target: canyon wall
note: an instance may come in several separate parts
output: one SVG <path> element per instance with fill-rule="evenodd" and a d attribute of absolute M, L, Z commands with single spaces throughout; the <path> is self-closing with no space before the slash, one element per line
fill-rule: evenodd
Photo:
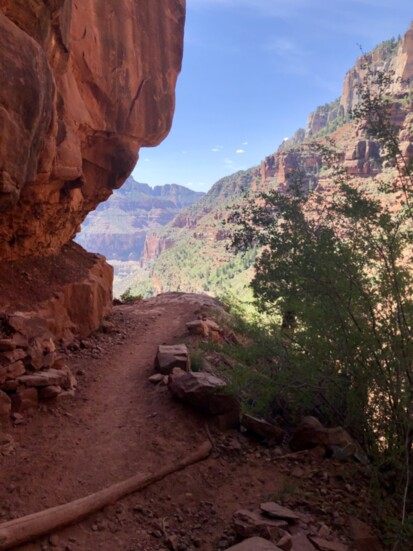
<path fill-rule="evenodd" d="M 157 145 L 168 133 L 173 117 L 175 84 L 181 66 L 185 9 L 184 0 L 56 0 L 0 0 L 0 213 L 0 259 L 13 260 L 24 256 L 45 255 L 56 252 L 73 237 L 85 216 L 126 180 L 137 161 L 139 147 Z"/>
<path fill-rule="evenodd" d="M 57 337 L 70 338 L 70 334 L 84 335 L 98 327 L 102 318 L 111 309 L 113 271 L 99 255 L 90 255 L 70 242 L 87 214 L 123 184 L 136 164 L 140 146 L 155 146 L 168 135 L 174 113 L 176 80 L 181 68 L 185 14 L 185 0 L 11 0 L 0 0 L 0 259 L 2 266 L 0 277 L 0 314 L 11 315 L 17 309 L 46 319 L 49 330 Z"/>

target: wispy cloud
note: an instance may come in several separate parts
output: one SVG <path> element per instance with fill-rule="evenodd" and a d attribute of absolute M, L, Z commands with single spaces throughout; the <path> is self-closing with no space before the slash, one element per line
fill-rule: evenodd
<path fill-rule="evenodd" d="M 222 146 L 217 145 L 219 146 L 215 146 L 210 150 L 213 152 L 219 152 L 223 150 L 225 148 Z"/>
<path fill-rule="evenodd" d="M 235 163 L 234 162 L 233 160 L 229 158 L 225 158 L 223 162 L 225 167 L 229 168 L 233 168 Z"/>
<path fill-rule="evenodd" d="M 261 15 L 283 18 L 291 16 L 304 7 L 310 5 L 312 0 L 192 0 L 191 3 L 192 7 L 218 7 L 223 9 L 234 8 L 239 9 L 244 8 L 248 8 Z"/>
<path fill-rule="evenodd" d="M 280 36 L 276 37 L 273 37 L 263 44 L 263 49 L 269 52 L 273 55 L 279 69 L 289 74 L 307 74 L 309 70 L 308 67 L 308 59 L 311 54 L 309 50 L 305 50 L 292 40 Z"/>
<path fill-rule="evenodd" d="M 245 152 L 245 150 L 243 149 L 237 149 L 236 152 L 238 154 L 244 154 Z"/>

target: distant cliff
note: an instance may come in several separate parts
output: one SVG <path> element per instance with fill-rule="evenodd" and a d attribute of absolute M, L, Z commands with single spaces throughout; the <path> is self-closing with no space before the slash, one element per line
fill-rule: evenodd
<path fill-rule="evenodd" d="M 379 144 L 367 136 L 364 130 L 352 122 L 349 113 L 358 102 L 358 87 L 365 75 L 365 61 L 373 68 L 395 71 L 396 79 L 390 92 L 393 98 L 391 109 L 392 123 L 399 128 L 402 150 L 407 158 L 413 156 L 413 107 L 411 83 L 406 80 L 413 77 L 413 26 L 401 39 L 384 42 L 363 58 L 359 58 L 354 66 L 345 76 L 342 96 L 334 101 L 318 108 L 309 116 L 306 129 L 300 129 L 274 153 L 266 157 L 260 166 L 222 179 L 213 186 L 206 196 L 193 206 L 183 210 L 178 216 L 161 230 L 148 236 L 141 267 L 117 285 L 120 291 L 130 287 L 143 294 L 152 294 L 170 290 L 201 291 L 213 294 L 229 291 L 245 295 L 248 283 L 252 275 L 252 265 L 256 252 L 252 251 L 245 257 L 232 255 L 227 249 L 231 225 L 226 223 L 230 210 L 235 205 L 244 203 L 244 196 L 253 196 L 259 192 L 275 189 L 288 193 L 288 173 L 298 170 L 304 174 L 303 182 L 307 189 L 328 189 L 331 184 L 328 172 L 323 166 L 322 159 L 311 146 L 312 142 L 327 136 L 333 138 L 341 152 L 342 163 L 348 173 L 367 185 L 372 178 L 388 168 L 383 163 Z"/>
<path fill-rule="evenodd" d="M 152 232 L 168 223 L 183 209 L 200 199 L 204 194 L 175 184 L 169 184 L 152 188 L 146 184 L 138 183 L 131 176 L 120 189 L 115 191 L 109 199 L 88 216 L 82 226 L 82 230 L 76 238 L 77 242 L 89 251 L 98 251 L 109 259 L 126 260 L 140 260 L 143 251 L 147 233 Z"/>

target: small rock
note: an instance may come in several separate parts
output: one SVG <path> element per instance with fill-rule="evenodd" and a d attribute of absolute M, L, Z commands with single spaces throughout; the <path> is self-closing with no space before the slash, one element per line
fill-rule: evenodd
<path fill-rule="evenodd" d="M 243 538 L 248 538 L 254 536 L 260 536 L 266 539 L 270 539 L 279 537 L 278 531 L 279 527 L 278 523 L 269 519 L 264 518 L 260 513 L 260 511 L 256 512 L 245 510 L 239 510 L 234 513 L 233 518 L 233 523 L 236 533 Z"/>
<path fill-rule="evenodd" d="M 188 372 L 190 368 L 190 361 L 187 347 L 183 344 L 179 344 L 177 345 L 159 345 L 155 363 L 156 370 L 164 375 L 168 375 L 172 372 L 173 368 L 178 367 L 183 369 Z"/>
<path fill-rule="evenodd" d="M 153 384 L 157 384 L 163 380 L 164 376 L 162 373 L 156 373 L 148 378 L 149 382 L 150 382 Z"/>
<path fill-rule="evenodd" d="M 296 521 L 300 519 L 292 510 L 282 506 L 274 502 L 267 502 L 262 504 L 261 504 L 260 508 L 264 513 L 272 518 L 279 518 L 287 520 Z"/>
<path fill-rule="evenodd" d="M 34 374 L 24 375 L 19 378 L 19 382 L 24 385 L 32 387 L 61 386 L 67 386 L 69 382 L 69 374 L 65 370 L 49 369 L 51 370 L 39 372 Z"/>

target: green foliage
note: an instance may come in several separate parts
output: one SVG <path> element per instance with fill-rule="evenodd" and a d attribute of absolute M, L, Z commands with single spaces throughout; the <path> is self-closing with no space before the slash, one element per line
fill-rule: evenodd
<path fill-rule="evenodd" d="M 374 196 L 352 179 L 340 165 L 341 156 L 332 143 L 315 146 L 335 184 L 334 194 L 304 193 L 303 176 L 300 170 L 289 173 L 289 194 L 272 191 L 261 195 L 258 202 L 252 200 L 232 214 L 231 220 L 237 227 L 232 239 L 234 250 L 243 252 L 253 245 L 263 251 L 256 261 L 252 287 L 260 312 L 290 320 L 285 329 L 271 328 L 272 336 L 278 343 L 276 355 L 259 374 L 268 380 L 265 388 L 261 383 L 261 394 L 268 395 L 267 387 L 271 385 L 288 414 L 313 413 L 329 424 L 343 424 L 364 447 L 379 468 L 390 464 L 398 479 L 392 490 L 402 505 L 401 526 L 409 526 L 408 512 L 413 503 L 408 495 L 413 431 L 413 277 L 409 265 L 413 242 L 411 205 L 413 190 L 412 166 L 401 154 L 397 128 L 390 124 L 390 107 L 386 92 L 392 79 L 384 73 L 367 71 L 367 79 L 360 88 L 360 103 L 353 115 L 369 136 L 381 144 L 384 159 L 395 165 L 397 177 L 391 181 L 377 180 L 376 184 L 381 195 Z M 252 386 L 256 383 L 256 372 L 250 376 Z M 402 194 L 403 201 L 395 201 Z"/>
<path fill-rule="evenodd" d="M 130 287 L 127 290 L 120 295 L 120 300 L 127 303 L 129 302 L 133 302 L 138 301 L 143 299 L 142 295 L 136 294 L 135 295 L 132 291 Z"/>
<path fill-rule="evenodd" d="M 198 349 L 191 349 L 190 354 L 191 370 L 194 372 L 198 372 L 203 370 L 204 369 L 204 365 L 205 363 L 202 351 Z"/>

